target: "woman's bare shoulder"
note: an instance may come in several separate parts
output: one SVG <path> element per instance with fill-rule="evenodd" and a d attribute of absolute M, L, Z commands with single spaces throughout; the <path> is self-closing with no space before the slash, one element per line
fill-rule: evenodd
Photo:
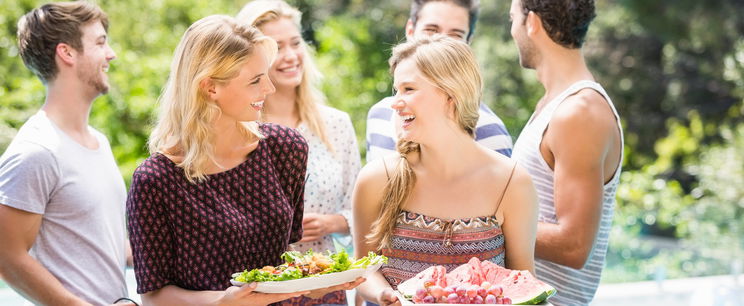
<path fill-rule="evenodd" d="M 382 189 L 386 184 L 390 176 L 395 170 L 400 157 L 396 155 L 390 155 L 369 162 L 361 169 L 357 181 L 357 185 L 361 184 L 368 185 L 373 190 Z"/>

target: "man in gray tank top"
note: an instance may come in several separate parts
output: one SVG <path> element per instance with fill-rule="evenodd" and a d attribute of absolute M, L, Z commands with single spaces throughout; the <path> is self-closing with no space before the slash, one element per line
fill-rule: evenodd
<path fill-rule="evenodd" d="M 584 305 L 591 302 L 599 283 L 607 249 L 615 202 L 615 193 L 621 169 L 623 138 L 618 115 L 610 99 L 604 90 L 595 80 L 584 60 L 581 49 L 589 25 L 595 15 L 594 0 L 512 0 L 510 13 L 511 33 L 519 50 L 520 63 L 524 68 L 535 69 L 539 80 L 545 88 L 545 95 L 538 101 L 535 111 L 517 139 L 512 157 L 530 172 L 538 192 L 539 204 L 539 215 L 535 253 L 537 276 L 557 288 L 557 295 L 549 300 L 555 305 Z"/>
<path fill-rule="evenodd" d="M 40 111 L 25 123 L 0 159 L 0 273 L 10 286 L 34 304 L 49 305 L 99 305 L 110 304 L 127 294 L 124 270 L 127 250 L 124 216 L 126 195 L 125 186 L 106 137 L 87 124 L 92 103 L 97 96 L 107 93 L 109 86 L 107 74 L 109 62 L 115 58 L 114 51 L 109 47 L 107 37 L 108 19 L 98 6 L 86 1 L 47 4 L 33 10 L 21 18 L 18 24 L 19 52 L 26 66 L 36 74 L 46 87 L 46 98 Z"/>

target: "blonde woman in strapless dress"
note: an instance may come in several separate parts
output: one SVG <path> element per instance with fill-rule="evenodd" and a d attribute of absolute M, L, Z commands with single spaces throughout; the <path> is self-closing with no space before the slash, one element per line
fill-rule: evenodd
<path fill-rule="evenodd" d="M 357 289 L 365 300 L 382 305 L 401 304 L 392 292 L 397 285 L 432 265 L 443 265 L 450 270 L 474 257 L 513 269 L 534 271 L 534 250 L 537 216 L 537 199 L 535 189 L 528 173 L 506 157 L 475 143 L 473 132 L 477 121 L 482 84 L 477 62 L 467 44 L 442 36 L 409 41 L 396 47 L 390 60 L 396 94 L 392 106 L 399 118 L 398 154 L 372 162 L 363 168 L 358 178 L 353 197 L 355 255 L 360 256 L 371 250 L 389 256 L 389 263 Z"/>

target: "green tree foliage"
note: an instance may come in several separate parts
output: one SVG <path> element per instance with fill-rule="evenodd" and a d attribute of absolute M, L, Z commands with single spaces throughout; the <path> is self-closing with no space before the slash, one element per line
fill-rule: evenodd
<path fill-rule="evenodd" d="M 684 126 L 674 122 L 669 124 L 670 134 L 657 142 L 658 160 L 640 169 L 624 172 L 618 190 L 618 204 L 608 258 L 608 270 L 603 280 L 607 282 L 629 281 L 656 278 L 660 270 L 669 278 L 723 274 L 729 273 L 736 264 L 740 264 L 744 254 L 744 193 L 741 188 L 744 178 L 744 124 L 722 128 L 720 135 L 722 142 L 711 146 L 701 146 L 702 134 L 700 117 L 691 116 L 689 126 Z M 667 173 L 673 158 L 681 155 L 686 156 L 683 160 L 683 170 L 692 174 L 695 180 L 687 191 L 680 181 L 669 177 Z M 642 232 L 651 230 L 672 232 L 673 238 L 650 238 Z"/>
<path fill-rule="evenodd" d="M 524 69 L 519 65 L 518 52 L 510 34 L 511 25 L 508 14 L 510 6 L 510 1 L 481 1 L 482 8 L 472 45 L 480 63 L 484 81 L 483 101 L 504 121 L 511 135 L 515 140 L 534 109 L 534 106 L 543 94 L 543 88 L 538 81 L 534 71 Z"/>
<path fill-rule="evenodd" d="M 3 151 L 24 121 L 34 113 L 43 102 L 45 92 L 42 85 L 24 65 L 18 56 L 17 40 L 15 35 L 17 19 L 34 5 L 27 1 L 21 1 L 15 2 L 11 1 L 8 3 L 2 2 L 3 12 L 0 16 L 0 50 L 0 150 Z"/>
<path fill-rule="evenodd" d="M 742 101 L 741 78 L 726 77 L 726 71 L 735 70 L 741 75 L 744 62 L 732 58 L 741 58 L 741 38 L 744 31 L 744 8 L 740 1 L 730 0 L 700 1 L 691 0 L 673 1 L 613 0 L 598 2 L 599 13 L 587 51 L 591 65 L 597 72 L 599 78 L 612 94 L 621 113 L 625 114 L 624 118 L 628 145 L 634 149 L 627 162 L 633 168 L 638 168 L 653 160 L 655 141 L 666 134 L 665 128 L 667 119 L 687 120 L 690 111 L 696 111 L 706 124 L 715 124 L 728 119 L 741 120 L 727 115 L 728 110 Z M 714 135 L 710 135 L 703 140 L 708 143 Z"/>
<path fill-rule="evenodd" d="M 185 29 L 193 22 L 209 14 L 234 14 L 240 7 L 238 2 L 220 1 L 133 0 L 129 1 L 102 1 L 98 3 L 110 17 L 109 31 L 110 43 L 118 56 L 111 64 L 110 77 L 112 88 L 108 95 L 101 96 L 93 104 L 90 123 L 109 137 L 113 151 L 121 170 L 128 182 L 134 169 L 147 156 L 146 143 L 156 111 L 156 101 L 167 78 L 172 54 Z M 3 2 L 4 10 L 0 19 L 3 31 L 0 36 L 0 107 L 0 145 L 3 150 L 21 124 L 43 104 L 45 92 L 41 83 L 23 64 L 17 53 L 16 22 L 22 15 L 47 1 L 22 0 Z"/>

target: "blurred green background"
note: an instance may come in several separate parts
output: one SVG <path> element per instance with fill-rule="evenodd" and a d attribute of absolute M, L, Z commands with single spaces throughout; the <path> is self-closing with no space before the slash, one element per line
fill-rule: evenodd
<path fill-rule="evenodd" d="M 618 203 L 603 282 L 609 283 L 722 274 L 741 269 L 744 247 L 744 8 L 740 0 L 604 0 L 597 3 L 598 16 L 591 27 L 585 50 L 591 69 L 610 94 L 622 117 L 626 138 L 624 171 L 618 193 Z M 127 185 L 135 168 L 147 155 L 145 144 L 154 118 L 157 98 L 166 79 L 172 53 L 183 32 L 192 22 L 211 14 L 235 15 L 245 2 L 232 0 L 109 0 L 97 2 L 110 15 L 110 42 L 118 56 L 109 73 L 112 84 L 111 92 L 94 103 L 90 124 L 107 134 Z M 304 36 L 316 49 L 316 60 L 325 76 L 323 88 L 331 105 L 350 113 L 363 151 L 366 109 L 392 91 L 386 63 L 391 47 L 403 39 L 409 1 L 309 0 L 288 1 L 303 11 Z M 533 72 L 519 68 L 517 51 L 509 34 L 508 12 L 510 0 L 484 0 L 473 45 L 486 79 L 485 102 L 503 119 L 515 139 L 543 91 Z M 23 65 L 16 47 L 16 23 L 19 17 L 44 1 L 22 0 L 0 0 L 0 152 L 4 151 L 19 126 L 43 104 L 44 87 Z"/>

